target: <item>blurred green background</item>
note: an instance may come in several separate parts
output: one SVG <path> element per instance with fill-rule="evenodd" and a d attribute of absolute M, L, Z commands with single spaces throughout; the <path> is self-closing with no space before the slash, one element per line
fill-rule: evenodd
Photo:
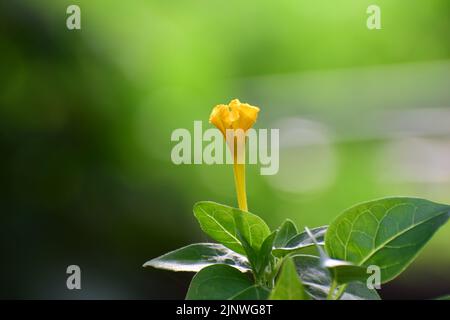
<path fill-rule="evenodd" d="M 418 196 L 450 204 L 450 2 L 446 0 L 319 0 L 237 1 L 201 0 L 165 1 L 47 0 L 35 1 L 13 0 L 0 3 L 0 201 L 0 256 L 0 298 L 127 299 L 183 298 L 192 274 L 179 274 L 141 268 L 144 261 L 193 241 L 206 241 L 192 215 L 192 205 L 198 200 L 211 200 L 230 205 L 236 204 L 231 166 L 173 165 L 170 159 L 172 130 L 179 128 L 192 129 L 194 119 L 206 121 L 213 106 L 237 98 L 261 108 L 258 128 L 279 128 L 281 137 L 280 170 L 276 176 L 260 176 L 258 165 L 248 167 L 247 181 L 250 210 L 266 219 L 273 229 L 288 216 L 299 225 L 313 227 L 329 223 L 342 210 L 358 202 L 390 195 Z M 427 298 L 450 293 L 450 224 L 436 235 L 412 266 L 394 282 L 383 287 L 381 293 L 384 298 Z M 82 290 L 66 290 L 66 267 L 72 263 L 82 267 Z M 382 30 L 368 30 L 366 9 L 371 3 L 381 6 Z M 81 30 L 66 29 L 66 8 L 73 3 L 81 7 Z"/>

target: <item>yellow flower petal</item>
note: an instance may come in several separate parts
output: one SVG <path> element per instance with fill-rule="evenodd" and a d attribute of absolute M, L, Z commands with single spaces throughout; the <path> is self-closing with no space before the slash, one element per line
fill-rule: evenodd
<path fill-rule="evenodd" d="M 231 129 L 235 130 L 240 129 L 246 131 L 252 127 L 256 121 L 259 110 L 259 107 L 252 106 L 246 103 L 241 103 L 238 99 L 234 99 L 227 105 L 217 105 L 213 110 L 211 114 L 209 119 L 210 123 L 214 124 L 225 136 L 227 129 Z"/>

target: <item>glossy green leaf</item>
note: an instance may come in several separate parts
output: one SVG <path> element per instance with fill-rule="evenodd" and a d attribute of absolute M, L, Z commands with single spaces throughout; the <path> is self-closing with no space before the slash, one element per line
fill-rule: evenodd
<path fill-rule="evenodd" d="M 296 252 L 304 248 L 314 245 L 314 243 L 311 239 L 306 232 L 301 232 L 290 238 L 284 246 L 280 247 L 274 245 L 273 254 L 278 257 L 282 257 L 288 254 Z M 327 229 L 327 226 L 322 226 L 320 227 L 314 228 L 310 230 L 317 240 L 320 245 L 324 245 L 324 240 Z"/>
<path fill-rule="evenodd" d="M 434 203 L 430 201 L 416 198 L 398 197 L 377 200 L 359 204 L 347 210 L 342 214 L 329 226 L 325 240 L 327 253 L 333 258 L 348 261 L 361 266 L 375 265 L 380 267 L 382 283 L 390 281 L 403 271 L 416 257 L 420 250 L 438 229 L 448 220 L 450 213 L 450 206 Z"/>
<path fill-rule="evenodd" d="M 234 296 L 229 299 L 232 300 L 267 300 L 268 296 L 269 296 L 270 292 L 269 290 L 263 287 L 255 285 L 243 290 Z"/>
<path fill-rule="evenodd" d="M 278 230 L 276 237 L 272 245 L 276 248 L 280 248 L 285 247 L 290 239 L 297 235 L 298 231 L 296 225 L 290 219 L 286 219 L 283 223 Z"/>
<path fill-rule="evenodd" d="M 238 209 L 212 202 L 197 202 L 194 207 L 194 214 L 198 221 L 202 230 L 212 238 L 234 251 L 241 254 L 245 254 L 245 251 L 237 235 L 238 224 L 241 231 L 241 236 L 245 238 L 253 249 L 258 251 L 262 243 L 270 233 L 269 228 L 261 218 L 251 213 L 242 211 Z"/>
<path fill-rule="evenodd" d="M 213 264 L 227 264 L 236 267 L 242 271 L 246 271 L 250 270 L 250 266 L 246 257 L 231 250 L 220 244 L 212 243 L 195 243 L 170 252 L 149 261 L 144 264 L 144 267 L 151 267 L 168 270 L 177 271 L 197 272 L 206 267 Z"/>
<path fill-rule="evenodd" d="M 305 300 L 309 298 L 305 291 L 301 280 L 297 273 L 296 268 L 292 259 L 287 257 L 283 263 L 283 264 L 275 285 L 270 295 L 270 300 Z"/>
<path fill-rule="evenodd" d="M 302 281 L 306 291 L 312 298 L 320 300 L 326 299 L 332 283 L 332 276 L 329 270 L 323 266 L 319 257 L 310 255 L 294 255 L 292 258 Z M 368 289 L 365 283 L 359 282 L 353 282 L 348 284 L 343 294 L 340 299 L 343 300 L 379 300 L 380 298 L 375 290 Z"/>
<path fill-rule="evenodd" d="M 368 276 L 366 268 L 347 261 L 344 261 L 330 258 L 319 243 L 313 233 L 309 228 L 305 226 L 305 231 L 309 237 L 316 247 L 319 253 L 320 261 L 321 266 L 328 269 L 331 273 L 333 279 L 339 284 L 345 284 L 349 282 L 356 281 L 361 281 L 365 282 L 367 280 Z"/>
<path fill-rule="evenodd" d="M 357 281 L 366 282 L 369 275 L 366 267 L 356 265 L 352 263 L 345 261 L 328 258 L 324 259 L 326 260 L 321 261 L 322 266 L 328 269 L 339 285 L 340 284 L 345 284 L 351 282 Z"/>
<path fill-rule="evenodd" d="M 199 271 L 193 278 L 190 284 L 186 297 L 187 300 L 225 300 L 233 297 L 254 285 L 254 284 L 246 274 L 241 272 L 237 269 L 228 265 L 215 264 L 207 267 Z"/>

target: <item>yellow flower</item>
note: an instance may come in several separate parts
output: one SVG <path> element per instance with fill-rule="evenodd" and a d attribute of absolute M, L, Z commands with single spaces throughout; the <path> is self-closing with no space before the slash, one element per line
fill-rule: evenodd
<path fill-rule="evenodd" d="M 224 136 L 226 136 L 226 130 L 229 129 L 238 130 L 236 129 L 241 129 L 245 132 L 252 127 L 256 120 L 258 115 L 259 109 L 258 107 L 252 106 L 246 103 L 241 103 L 238 99 L 234 99 L 227 105 L 221 104 L 216 106 L 213 110 L 208 121 L 213 124 L 221 131 Z"/>
<path fill-rule="evenodd" d="M 244 133 L 253 126 L 256 121 L 259 112 L 259 108 L 245 103 L 241 103 L 238 99 L 234 99 L 227 105 L 220 104 L 214 108 L 210 116 L 209 122 L 215 125 L 222 133 L 226 139 L 227 136 L 226 131 L 227 129 L 236 130 L 241 129 Z M 234 163 L 233 166 L 234 172 L 235 184 L 239 208 L 244 211 L 248 211 L 245 181 L 245 162 L 241 164 L 238 160 L 238 153 L 239 149 L 232 146 Z M 245 159 L 245 148 L 242 148 L 239 156 L 243 156 Z M 236 136 L 235 138 L 233 143 L 236 144 Z M 245 144 L 245 138 L 243 142 Z"/>

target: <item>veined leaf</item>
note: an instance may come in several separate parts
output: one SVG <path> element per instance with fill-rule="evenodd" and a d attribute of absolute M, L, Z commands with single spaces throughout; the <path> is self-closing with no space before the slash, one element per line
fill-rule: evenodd
<path fill-rule="evenodd" d="M 302 281 L 306 291 L 312 298 L 319 300 L 327 299 L 326 298 L 331 288 L 332 278 L 330 271 L 323 266 L 319 257 L 310 255 L 296 255 L 292 257 L 295 264 L 297 271 Z M 343 300 L 379 300 L 380 298 L 376 291 L 377 290 L 368 289 L 366 283 L 358 282 L 352 282 L 347 284 L 346 288 L 340 299 Z"/>
<path fill-rule="evenodd" d="M 244 212 L 240 210 L 232 207 L 234 216 L 237 228 L 241 237 L 245 238 L 249 245 L 258 253 L 263 243 L 271 234 L 270 230 L 266 223 L 260 217 L 249 212 Z"/>
<path fill-rule="evenodd" d="M 246 274 L 242 273 L 234 267 L 227 265 L 216 264 L 207 267 L 199 271 L 193 278 L 190 284 L 186 297 L 187 300 L 224 300 L 235 296 L 245 290 L 254 285 L 254 284 Z"/>
<path fill-rule="evenodd" d="M 240 242 L 237 237 L 236 230 L 236 225 L 233 212 L 233 208 L 224 206 L 211 202 L 200 202 L 195 204 L 193 210 L 202 230 L 213 239 L 221 243 L 232 250 L 238 253 L 245 254 L 245 252 Z"/>
<path fill-rule="evenodd" d="M 274 288 L 273 289 L 270 295 L 270 300 L 307 300 L 308 296 L 305 291 L 301 280 L 297 273 L 296 268 L 292 259 L 287 257 L 284 262 Z"/>
<path fill-rule="evenodd" d="M 288 254 L 293 253 L 306 247 L 314 245 L 314 243 L 311 239 L 306 232 L 301 232 L 290 238 L 284 246 L 280 247 L 275 246 L 273 250 L 273 254 L 278 257 L 282 257 Z M 324 245 L 324 240 L 325 234 L 327 230 L 327 226 L 323 226 L 315 228 L 310 230 L 317 240 L 320 245 Z"/>
<path fill-rule="evenodd" d="M 336 219 L 328 228 L 325 241 L 328 254 L 333 258 L 352 262 L 357 265 L 366 266 L 375 265 L 380 268 L 382 283 L 390 281 L 402 272 L 413 260 L 421 249 L 437 230 L 448 220 L 450 213 L 450 206 L 434 203 L 430 201 L 417 198 L 396 197 L 382 199 L 359 204 L 347 210 Z"/>
<path fill-rule="evenodd" d="M 227 264 L 236 267 L 242 272 L 250 270 L 250 266 L 246 257 L 231 250 L 220 244 L 212 243 L 199 243 L 186 246 L 170 252 L 149 261 L 144 264 L 144 267 L 151 267 L 168 270 L 177 271 L 197 272 L 206 267 L 213 264 Z"/>
<path fill-rule="evenodd" d="M 241 254 L 246 254 L 241 242 L 237 234 L 238 224 L 241 231 L 241 236 L 245 238 L 249 244 L 255 251 L 259 251 L 261 245 L 270 233 L 269 228 L 261 218 L 251 213 L 242 211 L 238 209 L 212 202 L 199 202 L 194 205 L 194 214 L 198 221 L 202 230 L 212 238 L 234 251 Z"/>
<path fill-rule="evenodd" d="M 269 296 L 270 292 L 269 290 L 265 288 L 260 286 L 255 285 L 245 289 L 229 299 L 232 300 L 267 300 L 268 296 Z"/>

